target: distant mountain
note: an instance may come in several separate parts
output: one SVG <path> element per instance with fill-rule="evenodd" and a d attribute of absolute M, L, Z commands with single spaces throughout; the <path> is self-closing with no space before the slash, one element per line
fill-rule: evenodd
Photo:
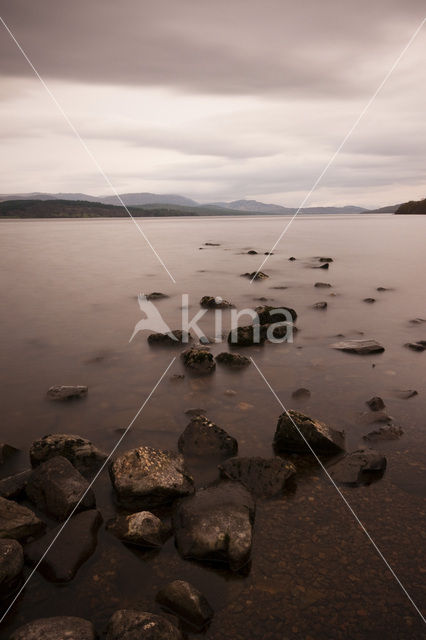
<path fill-rule="evenodd" d="M 163 204 L 185 206 L 198 206 L 199 203 L 189 198 L 183 196 L 172 194 L 133 193 L 120 194 L 120 196 L 126 206 L 135 206 L 151 204 Z M 120 205 L 119 199 L 115 196 L 99 197 L 96 200 L 106 204 Z"/>
<path fill-rule="evenodd" d="M 400 206 L 400 204 L 396 204 L 394 205 L 390 205 L 381 207 L 376 209 L 365 211 L 365 213 L 395 213 Z"/>
<path fill-rule="evenodd" d="M 222 202 L 212 203 L 208 206 L 215 206 L 227 209 L 250 212 L 256 212 L 266 214 L 294 214 L 297 210 L 297 208 L 290 208 L 279 205 L 271 204 L 267 204 L 254 200 L 237 200 L 232 202 Z M 345 213 L 360 213 L 366 210 L 361 207 L 348 205 L 350 206 L 334 207 L 309 207 L 301 209 L 300 213 L 307 214 L 322 214 Z"/>
<path fill-rule="evenodd" d="M 407 214 L 422 215 L 426 215 L 426 199 L 418 201 L 411 201 L 401 204 L 398 208 L 395 213 L 398 214 Z"/>

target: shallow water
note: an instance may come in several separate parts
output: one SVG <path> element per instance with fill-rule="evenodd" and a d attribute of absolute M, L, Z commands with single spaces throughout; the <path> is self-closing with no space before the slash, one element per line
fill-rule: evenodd
<path fill-rule="evenodd" d="M 298 409 L 345 431 L 348 451 L 362 444 L 362 436 L 376 426 L 365 424 L 366 400 L 375 394 L 384 398 L 387 410 L 404 432 L 400 440 L 374 445 L 387 456 L 388 468 L 383 479 L 367 487 L 343 489 L 343 493 L 418 607 L 425 611 L 426 413 L 426 353 L 416 353 L 404 347 L 405 342 L 426 339 L 426 325 L 410 325 L 410 319 L 426 316 L 424 269 L 425 218 L 420 216 L 344 216 L 298 217 L 263 268 L 270 279 L 252 284 L 239 274 L 257 269 L 287 220 L 272 218 L 151 219 L 140 223 L 177 282 L 173 284 L 132 223 L 125 220 L 80 220 L 4 221 L 0 222 L 2 308 L 0 341 L 3 358 L 0 384 L 3 411 L 1 439 L 23 450 L 0 469 L 2 477 L 26 467 L 31 440 L 51 432 L 70 432 L 89 437 L 100 447 L 110 451 L 178 350 L 150 348 L 143 333 L 128 341 L 141 315 L 136 298 L 139 292 L 163 291 L 171 297 L 156 303 L 172 329 L 180 326 L 181 293 L 188 293 L 194 315 L 202 295 L 221 295 L 241 308 L 258 306 L 260 297 L 295 308 L 299 315 L 294 343 L 250 348 L 242 352 L 252 356 L 286 407 Z M 155 611 L 154 594 L 164 583 L 176 578 L 187 579 L 203 590 L 217 612 L 205 636 L 209 640 L 305 639 L 316 640 L 424 637 L 424 623 L 336 491 L 317 466 L 298 481 L 297 491 L 278 500 L 258 501 L 252 565 L 245 575 L 233 575 L 224 569 L 181 560 L 171 539 L 159 553 L 146 553 L 125 547 L 102 529 L 96 554 L 82 567 L 73 582 L 57 587 L 35 574 L 4 624 L 4 635 L 28 620 L 49 615 L 78 615 L 94 621 L 101 636 L 114 609 L 134 607 Z M 171 375 L 184 372 L 178 357 L 120 446 L 121 450 L 144 444 L 172 449 L 188 420 L 183 411 L 190 407 L 203 407 L 211 419 L 238 439 L 240 455 L 271 455 L 276 422 L 282 410 L 253 365 L 236 374 L 218 366 L 213 376 L 172 382 Z M 338 334 L 360 337 L 379 340 L 387 348 L 382 355 L 358 356 L 330 349 Z M 88 399 L 64 404 L 46 401 L 45 392 L 52 384 L 88 384 Z M 94 485 L 105 522 L 115 514 L 106 472 Z M 313 256 L 333 256 L 329 271 L 311 269 Z M 300 386 L 311 389 L 310 399 L 295 401 L 290 394 Z M 398 399 L 395 389 L 417 389 L 418 395 L 407 400 Z M 194 470 L 199 484 L 214 477 L 215 470 Z M 199 324 L 211 335 L 213 312 Z M 312 310 L 313 303 L 326 299 L 327 311 Z M 315 281 L 331 282 L 332 289 L 314 289 Z M 216 354 L 227 347 L 218 343 L 211 348 Z M 373 296 L 377 302 L 367 305 L 362 299 Z M 224 312 L 224 327 L 229 321 L 229 312 Z M 260 255 L 244 254 L 254 248 Z M 378 293 L 379 285 L 391 289 Z"/>

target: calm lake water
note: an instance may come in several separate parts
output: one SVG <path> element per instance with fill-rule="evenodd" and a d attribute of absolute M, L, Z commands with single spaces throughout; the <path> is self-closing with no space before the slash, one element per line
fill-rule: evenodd
<path fill-rule="evenodd" d="M 372 485 L 342 491 L 418 607 L 425 612 L 426 542 L 426 354 L 409 351 L 403 344 L 426 338 L 426 324 L 411 324 L 410 320 L 426 316 L 425 251 L 426 217 L 379 215 L 298 217 L 264 267 L 269 279 L 251 284 L 239 274 L 255 271 L 288 219 L 273 218 L 152 219 L 139 222 L 177 282 L 173 284 L 133 224 L 126 220 L 21 220 L 0 222 L 1 348 L 2 439 L 22 451 L 0 468 L 2 477 L 27 467 L 29 443 L 48 432 L 67 432 L 89 437 L 97 446 L 110 451 L 178 350 L 150 348 L 142 332 L 129 344 L 134 325 L 142 318 L 136 298 L 139 292 L 161 291 L 171 296 L 156 303 L 171 328 L 180 327 L 181 293 L 188 293 L 194 315 L 202 295 L 220 295 L 241 308 L 258 306 L 264 296 L 271 304 L 292 306 L 298 313 L 295 343 L 248 348 L 242 352 L 253 357 L 286 407 L 299 410 L 345 431 L 348 451 L 362 445 L 362 436 L 378 425 L 366 424 L 366 400 L 375 395 L 383 397 L 388 412 L 405 433 L 399 440 L 374 445 L 388 457 L 386 476 Z M 119 607 L 156 611 L 155 592 L 173 578 L 187 579 L 204 592 L 216 611 L 205 640 L 266 640 L 414 639 L 426 637 L 423 622 L 321 469 L 313 466 L 292 494 L 276 500 L 258 501 L 252 565 L 244 575 L 234 575 L 222 568 L 181 560 L 171 538 L 160 552 L 146 552 L 126 547 L 101 529 L 97 550 L 71 583 L 57 587 L 36 573 L 4 624 L 4 637 L 23 622 L 50 615 L 76 615 L 93 620 L 102 638 L 110 615 Z M 171 375 L 184 372 L 179 357 L 127 435 L 121 451 L 142 444 L 173 449 L 189 418 L 183 412 L 190 407 L 203 407 L 209 417 L 238 440 L 240 455 L 272 456 L 272 441 L 281 408 L 253 366 L 235 374 L 218 366 L 213 376 L 172 381 Z M 337 336 L 374 338 L 386 346 L 384 354 L 357 356 L 330 349 Z M 46 401 L 46 390 L 53 384 L 88 384 L 87 399 L 64 404 Z M 108 477 L 106 472 L 93 487 L 105 522 L 115 514 Z M 313 256 L 331 256 L 334 260 L 328 271 L 311 269 Z M 216 470 L 194 470 L 199 485 L 215 477 Z M 310 399 L 295 401 L 291 393 L 301 386 L 311 390 Z M 418 396 L 401 400 L 396 391 L 416 388 Z M 212 313 L 200 323 L 208 335 L 212 328 Z M 326 299 L 327 311 L 312 310 L 313 303 Z M 332 283 L 331 289 L 315 289 L 316 280 Z M 218 344 L 211 347 L 215 354 L 228 348 Z M 363 302 L 365 297 L 376 297 L 374 305 Z M 262 255 L 246 255 L 248 249 L 255 249 Z"/>

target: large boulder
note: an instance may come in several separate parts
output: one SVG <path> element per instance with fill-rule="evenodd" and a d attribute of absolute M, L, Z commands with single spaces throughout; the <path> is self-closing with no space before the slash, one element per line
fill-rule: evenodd
<path fill-rule="evenodd" d="M 106 640 L 184 640 L 180 630 L 165 617 L 147 612 L 131 610 L 117 610 L 109 620 L 107 631 Z"/>
<path fill-rule="evenodd" d="M 214 612 L 206 598 L 201 592 L 188 582 L 181 580 L 175 580 L 167 585 L 157 593 L 156 600 L 160 605 L 180 618 L 187 623 L 197 631 L 203 630 L 210 621 L 213 616 Z"/>
<path fill-rule="evenodd" d="M 342 484 L 355 486 L 363 484 L 369 484 L 374 480 L 381 478 L 385 471 L 386 467 L 386 458 L 381 454 L 371 449 L 359 449 L 359 450 L 349 453 L 332 465 L 328 467 L 328 472 L 335 481 Z"/>
<path fill-rule="evenodd" d="M 374 353 L 382 353 L 385 349 L 380 343 L 375 340 L 369 339 L 360 339 L 358 340 L 347 340 L 338 342 L 331 345 L 332 348 L 343 351 L 351 353 L 355 353 L 361 355 L 366 355 Z"/>
<path fill-rule="evenodd" d="M 30 458 L 32 466 L 35 467 L 51 458 L 58 456 L 62 456 L 70 461 L 82 475 L 86 476 L 91 475 L 100 468 L 107 456 L 104 452 L 100 450 L 89 440 L 78 435 L 70 434 L 49 434 L 33 442 L 30 451 Z"/>
<path fill-rule="evenodd" d="M 24 540 L 30 537 L 36 536 L 43 532 L 45 528 L 45 523 L 40 520 L 30 509 L 13 501 L 0 497 L 0 538 L 10 538 L 18 540 Z"/>
<path fill-rule="evenodd" d="M 249 562 L 251 553 L 255 508 L 253 500 L 249 492 L 239 483 L 223 482 L 218 485 L 201 490 L 194 495 L 179 502 L 174 515 L 175 537 L 177 548 L 183 557 L 207 562 L 216 561 L 228 564 L 232 571 L 239 571 Z"/>
<path fill-rule="evenodd" d="M 173 452 L 155 449 L 146 446 L 142 446 L 119 455 L 110 468 L 111 480 L 119 503 L 124 507 L 130 510 L 138 510 L 169 503 L 175 499 L 189 494 L 194 491 L 193 480 L 186 469 L 183 456 Z"/>
<path fill-rule="evenodd" d="M 289 452 L 303 454 L 311 454 L 308 444 L 310 445 L 316 454 L 332 455 L 339 453 L 344 450 L 344 433 L 336 430 L 321 422 L 296 411 L 291 410 L 280 415 L 278 422 L 274 439 L 274 447 L 277 452 Z"/>
<path fill-rule="evenodd" d="M 119 516 L 108 525 L 108 530 L 125 543 L 148 548 L 160 548 L 167 539 L 170 533 L 170 528 L 165 525 L 157 516 L 148 511 L 142 511 L 123 516 Z"/>
<path fill-rule="evenodd" d="M 60 616 L 61 617 L 52 617 L 35 620 L 24 625 L 15 630 L 9 638 L 9 640 L 96 640 L 97 636 L 94 628 L 91 622 L 81 618 Z"/>
<path fill-rule="evenodd" d="M 48 460 L 34 469 L 26 487 L 26 495 L 37 507 L 53 517 L 61 521 L 66 519 L 76 506 L 81 509 L 92 509 L 96 503 L 94 494 L 87 481 L 67 459 L 61 456 L 57 456 Z"/>
<path fill-rule="evenodd" d="M 4 498 L 11 499 L 15 499 L 19 498 L 23 494 L 26 487 L 28 481 L 32 473 L 32 469 L 27 470 L 19 473 L 12 476 L 9 476 L 0 480 L 0 496 Z"/>
<path fill-rule="evenodd" d="M 296 472 L 295 466 L 289 461 L 279 457 L 275 457 L 268 459 L 257 457 L 235 457 L 227 460 L 219 467 L 222 476 L 225 478 L 238 481 L 242 484 L 254 495 L 260 497 L 270 497 L 281 494 L 288 480 L 294 476 Z"/>
<path fill-rule="evenodd" d="M 79 399 L 87 396 L 88 391 L 88 387 L 84 385 L 56 385 L 49 388 L 47 393 L 47 397 L 52 400 L 59 401 L 69 400 L 74 399 Z"/>
<path fill-rule="evenodd" d="M 46 579 L 53 582 L 64 583 L 71 581 L 84 562 L 91 557 L 97 547 L 97 533 L 102 521 L 101 513 L 96 510 L 90 510 L 74 515 L 63 529 L 52 547 L 39 565 L 38 569 Z M 46 550 L 53 541 L 61 529 L 60 525 L 37 540 L 26 545 L 24 549 L 26 561 L 31 565 L 36 565 L 42 558 Z"/>
<path fill-rule="evenodd" d="M 210 421 L 204 415 L 199 415 L 193 417 L 179 438 L 178 443 L 178 447 L 180 452 L 189 457 L 196 456 L 203 456 L 212 458 L 224 459 L 228 457 L 235 456 L 238 450 L 238 442 L 224 430 Z"/>
<path fill-rule="evenodd" d="M 258 315 L 259 323 L 262 325 L 271 324 L 279 322 L 295 322 L 297 318 L 297 314 L 295 310 L 291 308 L 283 306 L 276 307 L 267 305 L 259 306 L 254 309 Z M 282 310 L 285 312 L 284 314 Z"/>
<path fill-rule="evenodd" d="M 216 365 L 213 356 L 210 352 L 208 347 L 192 347 L 184 351 L 183 351 L 181 355 L 184 365 L 191 370 L 199 374 L 209 374 L 213 372 Z"/>
<path fill-rule="evenodd" d="M 22 571 L 24 564 L 23 550 L 21 545 L 17 540 L 11 539 L 0 539 L 0 599 L 9 596 L 20 584 L 22 576 Z"/>

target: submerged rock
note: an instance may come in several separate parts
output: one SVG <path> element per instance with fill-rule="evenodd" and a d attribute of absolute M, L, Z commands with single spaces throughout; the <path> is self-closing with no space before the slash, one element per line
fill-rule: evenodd
<path fill-rule="evenodd" d="M 57 385 L 49 388 L 47 393 L 47 397 L 52 400 L 60 400 L 58 401 L 66 400 L 82 398 L 87 396 L 88 391 L 88 387 L 84 385 Z"/>
<path fill-rule="evenodd" d="M 250 272 L 252 273 L 247 272 L 243 274 L 242 275 L 241 273 L 242 277 L 246 277 L 252 280 L 263 280 L 269 278 L 269 276 L 263 272 L 259 271 L 260 272 Z"/>
<path fill-rule="evenodd" d="M 221 246 L 220 243 L 204 242 L 205 246 Z"/>
<path fill-rule="evenodd" d="M 417 390 L 409 389 L 405 389 L 401 390 L 395 390 L 395 394 L 398 398 L 403 399 L 408 399 L 418 395 L 418 394 Z"/>
<path fill-rule="evenodd" d="M 23 550 L 21 545 L 16 539 L 0 539 L 0 599 L 10 596 L 20 584 L 22 577 L 22 571 L 24 564 Z"/>
<path fill-rule="evenodd" d="M 69 460 L 72 464 L 82 475 L 86 476 L 91 475 L 99 469 L 107 457 L 107 454 L 100 450 L 89 440 L 78 435 L 70 434 L 49 434 L 33 442 L 30 449 L 30 460 L 33 468 L 48 460 L 57 456 L 61 456 Z"/>
<path fill-rule="evenodd" d="M 238 481 L 244 486 L 253 494 L 259 497 L 272 497 L 282 493 L 288 480 L 296 474 L 296 468 L 291 462 L 280 457 L 274 457 L 269 459 L 258 457 L 234 457 L 227 460 L 219 466 L 221 474 L 224 478 Z"/>
<path fill-rule="evenodd" d="M 119 455 L 110 468 L 111 480 L 119 503 L 124 507 L 130 510 L 138 510 L 169 503 L 175 499 L 189 494 L 194 491 L 193 480 L 186 469 L 183 456 L 174 452 L 166 451 L 145 446 L 142 446 Z"/>
<path fill-rule="evenodd" d="M 319 288 L 331 288 L 332 286 L 331 284 L 323 282 L 316 282 L 314 285 L 314 287 Z"/>
<path fill-rule="evenodd" d="M 220 459 L 224 459 L 228 457 L 235 456 L 238 450 L 238 444 L 236 440 L 228 434 L 225 430 L 208 420 L 205 416 L 200 415 L 193 418 L 179 438 L 178 443 L 178 448 L 184 455 L 189 457 L 194 456 L 216 457 Z"/>
<path fill-rule="evenodd" d="M 10 538 L 18 540 L 24 540 L 30 537 L 38 535 L 44 531 L 45 527 L 45 523 L 40 520 L 30 509 L 13 501 L 0 497 L 0 538 Z"/>
<path fill-rule="evenodd" d="M 317 257 L 318 261 L 322 263 L 330 263 L 334 261 L 333 258 L 329 257 Z"/>
<path fill-rule="evenodd" d="M 253 535 L 253 526 L 255 510 L 253 499 L 248 491 L 240 483 L 223 482 L 218 485 L 200 490 L 194 495 L 180 501 L 174 515 L 175 534 L 177 548 L 183 557 L 204 561 L 216 561 L 227 563 L 233 571 L 240 571 L 250 560 Z"/>
<path fill-rule="evenodd" d="M 165 617 L 147 612 L 124 609 L 115 612 L 110 619 L 108 624 L 106 640 L 184 640 L 180 630 Z"/>
<path fill-rule="evenodd" d="M 9 638 L 11 640 L 96 640 L 97 636 L 92 623 L 82 618 L 60 616 L 62 617 L 52 617 L 35 620 L 24 625 L 15 630 Z"/>
<path fill-rule="evenodd" d="M 329 304 L 325 301 L 321 301 L 316 303 L 315 303 L 312 308 L 318 310 L 323 310 L 327 309 L 328 305 Z"/>
<path fill-rule="evenodd" d="M 167 333 L 156 333 L 150 334 L 147 338 L 148 343 L 151 345 L 161 345 L 170 346 L 184 344 L 188 343 L 193 338 L 187 332 L 177 329 Z"/>
<path fill-rule="evenodd" d="M 267 326 L 263 325 L 248 325 L 239 327 L 230 331 L 227 339 L 229 344 L 236 345 L 242 347 L 263 344 L 266 338 L 267 332 Z"/>
<path fill-rule="evenodd" d="M 274 446 L 277 452 L 291 452 L 305 454 L 311 453 L 307 444 L 303 438 L 304 437 L 316 454 L 332 455 L 341 452 L 344 448 L 344 433 L 334 429 L 321 422 L 307 416 L 299 412 L 291 410 L 280 415 L 278 422 L 274 439 Z M 304 436 L 300 436 L 299 430 Z"/>
<path fill-rule="evenodd" d="M 157 593 L 156 600 L 160 605 L 180 618 L 185 622 L 198 631 L 202 631 L 212 619 L 214 612 L 204 595 L 197 589 L 188 582 L 180 580 L 175 580 L 167 585 Z"/>
<path fill-rule="evenodd" d="M 393 440 L 399 439 L 403 435 L 403 431 L 401 427 L 394 425 L 387 425 L 379 428 L 379 429 L 372 431 L 363 437 L 363 440 L 373 442 Z"/>
<path fill-rule="evenodd" d="M 117 538 L 126 543 L 149 548 L 160 548 L 168 538 L 170 530 L 161 520 L 149 511 L 141 511 L 130 515 L 117 517 L 113 522 L 108 525 L 108 530 L 112 532 Z"/>
<path fill-rule="evenodd" d="M 329 269 L 329 262 L 318 265 L 313 265 L 312 268 L 317 269 Z"/>
<path fill-rule="evenodd" d="M 235 307 L 231 302 L 223 299 L 219 296 L 214 297 L 212 296 L 203 296 L 200 301 L 200 305 L 204 308 L 213 309 L 227 309 Z"/>
<path fill-rule="evenodd" d="M 168 295 L 160 292 L 153 292 L 149 294 L 146 294 L 146 299 L 151 301 L 152 300 L 164 299 L 169 297 Z"/>
<path fill-rule="evenodd" d="M 302 387 L 296 390 L 292 393 L 292 397 L 299 400 L 306 399 L 310 398 L 311 394 L 310 390 Z"/>
<path fill-rule="evenodd" d="M 416 342 L 406 343 L 405 346 L 413 351 L 422 352 L 426 349 L 426 341 L 420 341 Z"/>
<path fill-rule="evenodd" d="M 297 318 L 297 314 L 295 310 L 284 305 L 276 307 L 267 305 L 255 307 L 255 310 L 258 315 L 258 320 L 261 325 L 271 324 L 279 322 L 295 322 Z"/>
<path fill-rule="evenodd" d="M 210 352 L 208 347 L 192 347 L 184 351 L 183 351 L 181 355 L 184 365 L 191 370 L 200 374 L 209 374 L 213 372 L 216 365 L 213 356 Z"/>
<path fill-rule="evenodd" d="M 369 297 L 365 298 L 362 300 L 367 303 L 371 304 L 375 302 L 376 302 L 375 298 Z"/>
<path fill-rule="evenodd" d="M 337 462 L 327 468 L 331 477 L 338 483 L 349 485 L 353 485 L 370 484 L 372 480 L 380 478 L 383 474 L 386 468 L 386 458 L 381 454 L 371 449 L 361 449 L 347 454 Z"/>
<path fill-rule="evenodd" d="M 332 348 L 352 353 L 360 354 L 360 355 L 383 352 L 385 349 L 380 343 L 372 339 L 368 340 L 361 339 L 359 340 L 348 340 L 335 343 L 331 345 Z"/>
<path fill-rule="evenodd" d="M 97 533 L 102 521 L 101 513 L 96 510 L 89 510 L 75 515 L 69 520 L 57 539 L 39 565 L 38 570 L 49 581 L 60 583 L 66 583 L 73 579 L 81 566 L 93 555 L 97 545 Z M 26 561 L 31 565 L 35 566 L 42 558 L 46 550 L 53 541 L 61 529 L 61 525 L 37 540 L 26 545 L 24 551 Z"/>
<path fill-rule="evenodd" d="M 250 359 L 243 355 L 235 353 L 223 352 L 216 356 L 216 361 L 222 364 L 233 367 L 242 367 L 251 364 Z"/>
<path fill-rule="evenodd" d="M 24 491 L 28 481 L 32 473 L 32 469 L 27 470 L 19 473 L 12 476 L 7 477 L 0 480 L 0 495 L 1 497 L 13 500 L 18 498 L 22 495 Z"/>
<path fill-rule="evenodd" d="M 411 325 L 412 324 L 417 325 L 422 324 L 426 322 L 426 319 L 422 318 L 418 317 L 420 318 L 416 318 L 412 319 L 409 321 Z"/>
<path fill-rule="evenodd" d="M 385 408 L 385 404 L 382 398 L 377 396 L 375 396 L 365 402 L 366 403 L 372 411 L 379 411 L 384 409 Z"/>

